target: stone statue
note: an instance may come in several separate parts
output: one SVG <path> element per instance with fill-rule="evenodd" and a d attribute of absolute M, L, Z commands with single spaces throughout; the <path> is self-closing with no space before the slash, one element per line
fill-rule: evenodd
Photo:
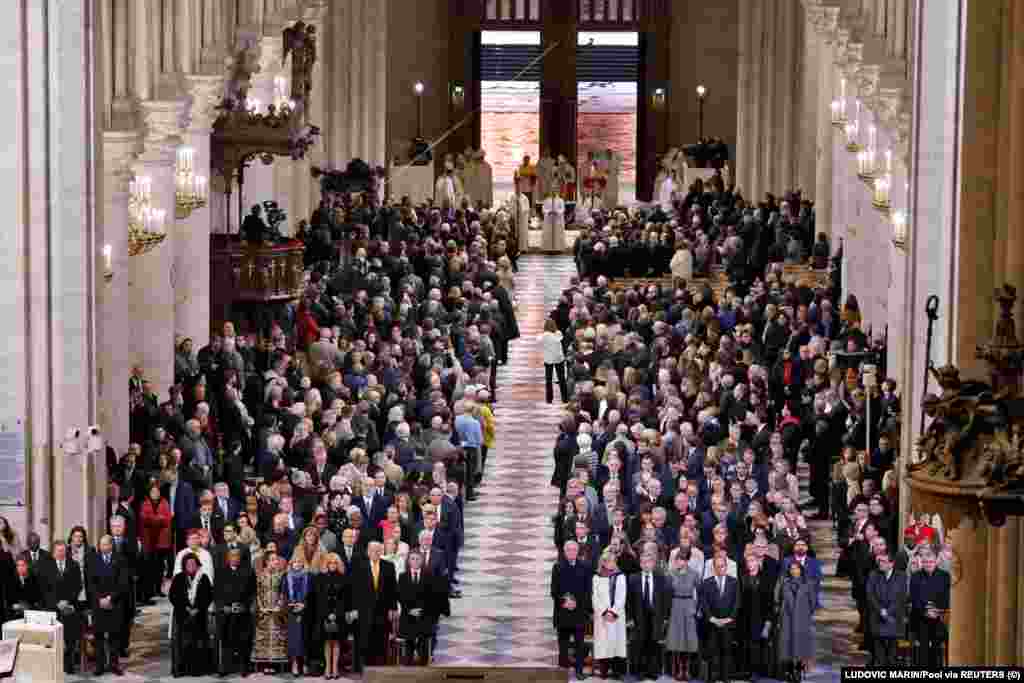
<path fill-rule="evenodd" d="M 291 54 L 291 97 L 295 102 L 300 103 L 304 111 L 308 111 L 313 82 L 313 69 L 317 59 L 316 46 L 316 28 L 300 20 L 292 26 L 283 30 L 283 60 L 287 60 L 289 54 Z"/>

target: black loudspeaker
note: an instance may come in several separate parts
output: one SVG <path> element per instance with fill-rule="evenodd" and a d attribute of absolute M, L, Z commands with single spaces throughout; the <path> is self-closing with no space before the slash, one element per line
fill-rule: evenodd
<path fill-rule="evenodd" d="M 422 166 L 430 164 L 433 159 L 431 150 L 428 143 L 423 138 L 416 138 L 413 142 L 410 156 L 413 160 L 411 165 L 418 166 Z"/>

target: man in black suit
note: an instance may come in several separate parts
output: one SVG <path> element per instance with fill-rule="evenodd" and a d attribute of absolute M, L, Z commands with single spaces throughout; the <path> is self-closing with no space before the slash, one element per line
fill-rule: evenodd
<path fill-rule="evenodd" d="M 911 607 L 912 630 L 916 635 L 919 653 L 915 664 L 932 669 L 938 668 L 944 665 L 943 647 L 948 635 L 943 616 L 950 608 L 951 582 L 949 573 L 937 567 L 937 556 L 931 548 L 919 550 L 922 567 L 920 571 L 911 575 L 909 588 Z"/>
<path fill-rule="evenodd" d="M 46 609 L 56 612 L 64 630 L 64 670 L 66 674 L 73 674 L 75 662 L 79 659 L 75 656 L 80 636 L 80 622 L 75 606 L 82 587 L 81 569 L 76 561 L 67 557 L 66 543 L 58 539 L 52 546 L 53 559 L 56 573 L 56 581 L 54 590 L 44 604 Z"/>
<path fill-rule="evenodd" d="M 727 565 L 727 554 L 720 550 L 715 555 L 713 562 L 714 575 L 704 580 L 700 587 L 699 600 L 700 608 L 705 617 L 707 632 L 707 645 L 709 652 L 709 665 L 708 682 L 729 681 L 732 667 L 731 654 L 734 638 L 734 629 L 738 614 L 739 604 L 739 593 L 736 579 L 726 575 Z"/>
<path fill-rule="evenodd" d="M 360 566 L 366 562 L 367 557 L 361 546 L 356 541 L 356 530 L 347 527 L 342 533 L 342 543 L 338 550 L 338 554 L 345 567 L 345 574 L 351 576 L 353 572 L 358 570 Z"/>
<path fill-rule="evenodd" d="M 454 577 L 459 549 L 463 546 L 464 538 L 462 513 L 457 503 L 452 499 L 444 495 L 439 487 L 434 487 L 430 493 L 430 499 L 435 508 L 439 532 L 444 537 L 449 562 L 448 573 L 453 583 L 457 583 Z"/>
<path fill-rule="evenodd" d="M 38 580 L 30 571 L 28 558 L 24 555 L 20 555 L 15 562 L 15 573 L 7 595 L 11 618 L 21 618 L 26 610 L 37 609 L 43 605 L 42 591 Z"/>
<path fill-rule="evenodd" d="M 442 610 L 441 600 L 446 598 L 447 586 L 439 586 L 439 577 L 422 569 L 423 558 L 418 551 L 411 551 L 407 559 L 408 567 L 398 581 L 398 600 L 402 609 L 399 625 L 399 634 L 408 642 L 408 650 L 404 654 L 411 665 L 417 656 L 422 665 L 429 663 L 429 652 L 428 643 L 433 634 L 436 622 Z"/>
<path fill-rule="evenodd" d="M 129 582 L 123 577 L 119 561 L 113 551 L 113 541 L 109 535 L 105 535 L 99 541 L 96 553 L 90 556 L 87 562 L 88 593 L 96 638 L 96 676 L 104 675 L 109 660 L 110 670 L 117 675 L 122 674 L 118 661 L 120 637 L 119 633 L 123 623 L 124 604 L 129 590 Z"/>
<path fill-rule="evenodd" d="M 218 482 L 214 487 L 215 498 L 214 501 L 214 510 L 216 515 L 223 519 L 225 523 L 236 521 L 241 510 L 241 505 L 236 499 L 231 496 L 230 487 L 226 482 Z"/>
<path fill-rule="evenodd" d="M 867 585 L 867 596 L 872 633 L 874 637 L 873 665 L 888 667 L 895 665 L 895 651 L 896 641 L 906 636 L 906 610 L 908 583 L 906 574 L 895 569 L 892 558 L 886 552 L 877 556 L 878 570 L 870 575 Z"/>
<path fill-rule="evenodd" d="M 211 542 L 215 544 L 223 542 L 223 528 L 226 521 L 219 508 L 214 505 L 214 496 L 208 492 L 201 494 L 199 509 L 192 521 L 190 528 L 195 529 L 206 529 L 210 536 Z"/>
<path fill-rule="evenodd" d="M 56 588 L 56 567 L 51 553 L 40 547 L 40 536 L 34 532 L 30 532 L 27 537 L 27 548 L 21 555 L 27 561 L 29 570 L 40 593 L 40 599 L 45 604 L 50 604 Z"/>
<path fill-rule="evenodd" d="M 445 550 L 437 544 L 434 532 L 425 529 L 421 531 L 418 538 L 419 544 L 419 551 L 422 555 L 422 567 L 424 571 L 444 580 L 444 584 L 447 589 L 449 578 L 448 572 L 449 562 Z"/>
<path fill-rule="evenodd" d="M 137 538 L 137 518 L 135 512 L 132 508 L 130 498 L 131 494 L 128 490 L 120 488 L 112 483 L 111 487 L 114 498 L 109 505 L 109 512 L 107 522 L 107 532 L 112 534 L 111 523 L 114 517 L 121 517 L 125 525 L 124 535 L 131 538 Z"/>
<path fill-rule="evenodd" d="M 671 589 L 664 576 L 654 571 L 658 559 L 652 554 L 645 554 L 640 558 L 641 571 L 628 577 L 627 610 L 630 620 L 634 623 L 630 648 L 634 663 L 634 669 L 639 677 L 657 679 L 660 673 L 661 650 L 659 642 L 665 634 L 666 624 L 671 604 Z"/>
<path fill-rule="evenodd" d="M 363 484 L 364 488 L 364 495 L 353 500 L 362 513 L 370 528 L 375 528 L 381 520 L 386 519 L 387 511 L 391 504 L 391 499 L 386 495 L 384 486 L 379 486 L 374 478 L 366 477 Z"/>
<path fill-rule="evenodd" d="M 122 625 L 118 632 L 120 639 L 116 641 L 119 656 L 127 659 L 132 626 L 134 622 L 136 607 L 135 592 L 138 576 L 139 565 L 142 557 L 141 549 L 137 538 L 127 536 L 125 532 L 126 526 L 125 521 L 117 515 L 110 520 L 111 538 L 114 553 L 120 574 L 125 583 L 127 592 L 122 604 Z"/>
<path fill-rule="evenodd" d="M 577 679 L 582 678 L 582 670 L 586 655 L 584 637 L 585 627 L 592 616 L 592 568 L 587 564 L 578 560 L 579 546 L 575 541 L 567 541 L 563 547 L 563 559 L 554 564 L 551 583 L 551 596 L 554 603 L 554 619 L 558 634 L 559 656 L 559 666 L 565 668 L 569 667 L 568 650 L 570 638 L 574 638 L 575 660 L 575 668 Z"/>
<path fill-rule="evenodd" d="M 237 541 L 237 530 L 234 522 L 229 522 L 224 525 L 223 534 L 224 542 L 213 547 L 211 553 L 214 565 L 215 572 L 219 572 L 223 568 L 227 567 L 229 553 L 236 550 L 240 553 L 243 566 L 251 567 L 251 553 L 249 547 Z"/>
<path fill-rule="evenodd" d="M 367 551 L 367 561 L 357 566 L 352 579 L 354 607 L 358 614 L 359 627 L 357 631 L 358 642 L 354 648 L 353 672 L 361 672 L 364 661 L 372 665 L 384 664 L 385 647 L 391 625 L 397 616 L 398 601 L 396 572 L 393 564 L 382 560 L 383 544 L 376 542 L 370 542 Z"/>
<path fill-rule="evenodd" d="M 245 677 L 249 672 L 249 655 L 252 643 L 252 619 L 249 611 L 255 592 L 255 578 L 249 561 L 243 561 L 242 548 L 226 549 L 223 566 L 215 566 L 214 604 L 216 615 L 218 649 L 217 654 L 218 673 L 221 677 L 238 671 Z M 233 525 L 225 528 L 226 537 L 230 528 L 233 533 Z"/>
<path fill-rule="evenodd" d="M 308 470 L 313 488 L 321 495 L 327 492 L 331 478 L 337 473 L 337 468 L 327 462 L 327 451 L 323 441 L 316 438 L 313 442 L 313 462 Z"/>

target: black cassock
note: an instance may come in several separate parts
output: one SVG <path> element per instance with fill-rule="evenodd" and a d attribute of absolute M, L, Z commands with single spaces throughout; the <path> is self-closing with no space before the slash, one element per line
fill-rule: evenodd
<path fill-rule="evenodd" d="M 214 591 L 214 608 L 216 612 L 217 644 L 218 642 L 217 663 L 218 673 L 224 674 L 247 670 L 247 658 L 252 646 L 252 619 L 251 608 L 255 593 L 255 577 L 249 565 L 241 565 L 236 570 L 225 566 L 217 570 Z"/>
<path fill-rule="evenodd" d="M 181 572 L 174 577 L 170 590 L 169 599 L 173 607 L 172 652 L 172 673 L 176 675 L 202 675 L 207 672 L 209 660 L 208 613 L 213 597 L 213 590 L 208 577 L 204 574 L 197 573 L 196 578 L 198 582 L 194 600 L 189 599 L 190 578 L 187 573 Z"/>

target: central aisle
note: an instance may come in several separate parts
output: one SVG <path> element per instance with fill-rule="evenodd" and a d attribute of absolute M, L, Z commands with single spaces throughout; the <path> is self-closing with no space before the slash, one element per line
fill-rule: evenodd
<path fill-rule="evenodd" d="M 452 601 L 452 617 L 442 622 L 434 663 L 443 665 L 551 666 L 557 662 L 557 643 L 552 624 L 550 577 L 555 556 L 551 518 L 556 511 L 557 493 L 549 484 L 553 471 L 552 455 L 561 405 L 544 403 L 543 360 L 540 338 L 548 311 L 552 310 L 576 269 L 570 256 L 525 256 L 520 259 L 516 285 L 519 303 L 517 314 L 522 337 L 511 345 L 508 365 L 499 369 L 496 452 L 490 456 L 479 500 L 469 505 L 466 516 L 465 546 L 460 556 L 462 599 Z"/>

